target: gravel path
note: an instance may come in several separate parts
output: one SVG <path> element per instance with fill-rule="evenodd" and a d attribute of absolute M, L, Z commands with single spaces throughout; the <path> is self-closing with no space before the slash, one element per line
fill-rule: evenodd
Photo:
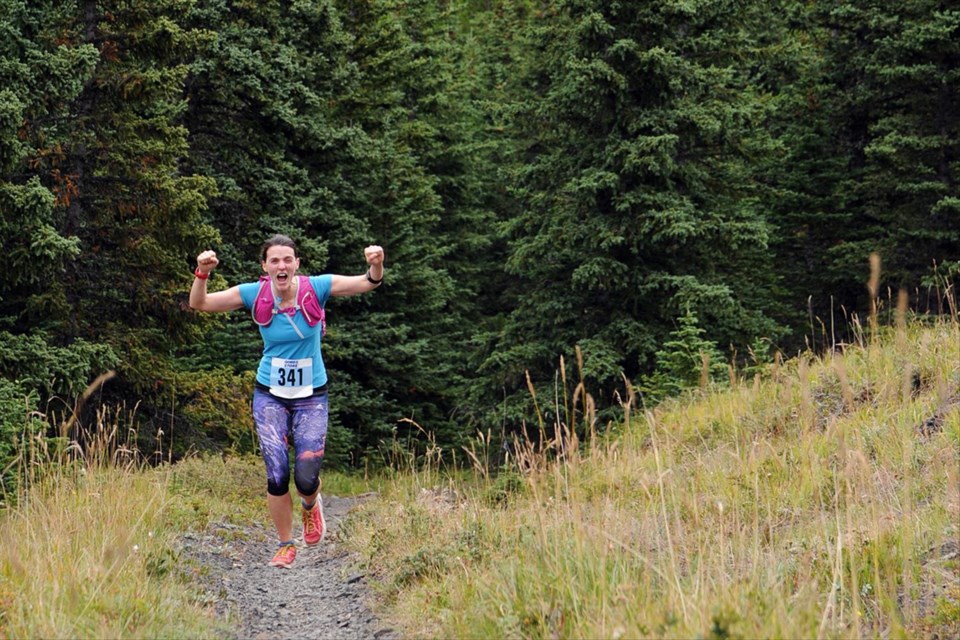
<path fill-rule="evenodd" d="M 267 563 L 275 548 L 275 533 L 259 525 L 244 527 L 222 523 L 214 525 L 204 534 L 184 535 L 182 552 L 201 568 L 202 581 L 217 612 L 235 632 L 236 639 L 274 640 L 286 638 L 336 640 L 358 639 L 395 640 L 399 637 L 395 631 L 379 623 L 366 606 L 370 593 L 365 576 L 352 567 L 350 555 L 338 544 L 339 523 L 363 497 L 346 498 L 324 496 L 324 511 L 328 532 L 322 542 L 314 547 L 305 547 L 299 539 L 296 563 L 289 569 L 270 567 Z"/>

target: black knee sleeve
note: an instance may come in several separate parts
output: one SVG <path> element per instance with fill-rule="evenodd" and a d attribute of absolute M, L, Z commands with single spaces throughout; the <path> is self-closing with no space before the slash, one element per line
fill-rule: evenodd
<path fill-rule="evenodd" d="M 283 496 L 289 494 L 289 474 L 278 482 L 268 480 L 267 489 L 268 494 L 274 496 Z"/>
<path fill-rule="evenodd" d="M 295 464 L 294 475 L 294 479 L 297 490 L 301 495 L 308 496 L 313 495 L 317 490 L 319 486 L 319 476 L 322 460 L 322 458 L 314 458 L 308 461 L 303 461 L 297 460 Z"/>

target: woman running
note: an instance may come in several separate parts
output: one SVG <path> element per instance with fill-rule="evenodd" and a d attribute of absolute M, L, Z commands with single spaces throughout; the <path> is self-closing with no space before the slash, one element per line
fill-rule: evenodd
<path fill-rule="evenodd" d="M 303 539 L 307 546 L 318 545 L 325 533 L 319 474 L 324 453 L 328 418 L 327 376 L 321 354 L 321 340 L 325 329 L 324 306 L 330 296 L 351 296 L 371 291 L 381 284 L 383 276 L 384 250 L 374 244 L 364 249 L 368 269 L 365 274 L 353 276 L 326 274 L 318 276 L 297 276 L 300 263 L 294 240 L 278 234 L 266 241 L 261 250 L 261 266 L 265 274 L 259 281 L 237 285 L 223 291 L 207 293 L 207 279 L 219 262 L 214 251 L 208 250 L 199 254 L 189 300 L 192 309 L 208 312 L 225 312 L 243 308 L 251 310 L 255 322 L 259 325 L 264 346 L 257 372 L 252 406 L 254 419 L 266 467 L 268 508 L 279 537 L 278 548 L 269 565 L 289 569 L 297 556 L 292 530 L 292 500 L 289 494 L 290 468 L 287 439 L 292 436 L 295 453 L 293 476 L 302 507 Z"/>

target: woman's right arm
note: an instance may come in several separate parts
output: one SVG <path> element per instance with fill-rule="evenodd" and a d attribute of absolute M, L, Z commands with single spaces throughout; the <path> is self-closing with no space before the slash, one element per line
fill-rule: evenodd
<path fill-rule="evenodd" d="M 243 304 L 238 285 L 226 290 L 208 294 L 206 289 L 208 276 L 219 263 L 214 251 L 204 251 L 197 258 L 197 271 L 191 289 L 189 299 L 189 306 L 196 310 L 208 312 L 225 312 L 242 308 Z"/>

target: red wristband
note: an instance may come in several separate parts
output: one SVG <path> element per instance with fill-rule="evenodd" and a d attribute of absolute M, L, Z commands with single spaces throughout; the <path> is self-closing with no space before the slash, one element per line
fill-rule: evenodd
<path fill-rule="evenodd" d="M 199 270 L 199 267 L 197 267 L 194 273 L 195 277 L 200 279 L 205 280 L 209 278 L 209 273 L 204 273 Z"/>

